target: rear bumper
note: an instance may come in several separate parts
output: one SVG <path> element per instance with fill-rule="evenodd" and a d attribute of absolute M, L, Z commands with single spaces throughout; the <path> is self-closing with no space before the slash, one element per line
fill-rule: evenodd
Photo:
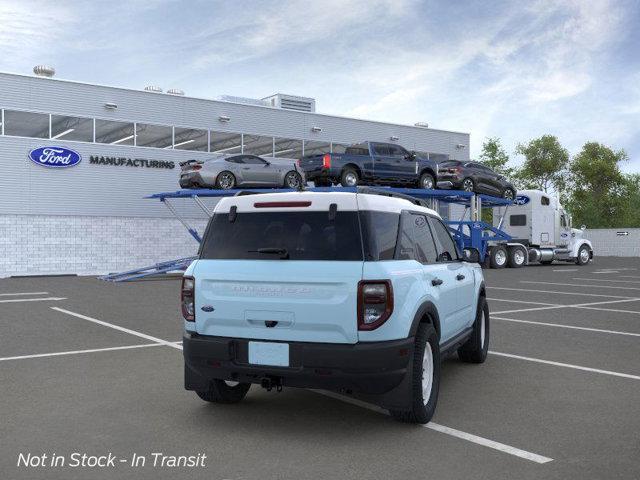
<path fill-rule="evenodd" d="M 185 389 L 190 390 L 205 390 L 213 379 L 233 380 L 248 383 L 260 383 L 263 378 L 275 379 L 283 386 L 324 389 L 350 393 L 357 393 L 377 395 L 387 393 L 399 385 L 406 376 L 413 354 L 414 338 L 410 338 L 392 341 L 350 344 L 329 344 L 323 343 L 289 342 L 290 367 L 282 367 L 248 364 L 248 339 L 204 336 L 186 332 L 183 338 L 183 348 L 185 364 Z"/>
<path fill-rule="evenodd" d="M 181 188 L 191 188 L 201 186 L 205 186 L 206 183 L 200 174 L 201 173 L 195 172 L 185 174 L 180 176 L 179 183 Z"/>
<path fill-rule="evenodd" d="M 438 178 L 437 187 L 439 189 L 461 189 L 462 179 L 460 178 L 449 176 L 442 176 Z"/>
<path fill-rule="evenodd" d="M 320 179 L 321 180 L 326 180 L 335 179 L 335 172 L 328 168 L 320 167 L 309 169 L 310 170 L 304 169 L 304 174 L 307 181 L 312 181 Z"/>

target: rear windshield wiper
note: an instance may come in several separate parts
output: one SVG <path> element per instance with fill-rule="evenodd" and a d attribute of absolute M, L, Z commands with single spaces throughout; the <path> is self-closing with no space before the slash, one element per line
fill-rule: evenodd
<path fill-rule="evenodd" d="M 289 259 L 290 257 L 287 249 L 283 248 L 260 248 L 256 250 L 249 250 L 248 253 L 273 254 L 280 255 L 281 260 L 282 259 Z"/>

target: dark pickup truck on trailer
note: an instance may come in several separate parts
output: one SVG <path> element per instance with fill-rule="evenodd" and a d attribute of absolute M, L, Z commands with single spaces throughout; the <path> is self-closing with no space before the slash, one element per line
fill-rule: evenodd
<path fill-rule="evenodd" d="M 409 186 L 432 190 L 436 185 L 438 169 L 437 162 L 408 151 L 399 145 L 386 143 L 370 142 L 365 142 L 347 147 L 344 154 L 329 153 L 306 156 L 299 160 L 298 165 L 303 170 L 308 181 L 313 181 L 316 186 L 328 186 L 339 183 L 343 186 L 353 187 L 358 185 L 379 184 L 398 186 Z"/>

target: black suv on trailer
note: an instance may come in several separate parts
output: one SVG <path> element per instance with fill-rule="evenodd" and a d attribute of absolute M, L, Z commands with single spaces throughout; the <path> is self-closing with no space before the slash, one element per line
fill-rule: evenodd
<path fill-rule="evenodd" d="M 439 173 L 437 185 L 438 189 L 452 189 L 468 191 L 511 199 L 515 199 L 516 193 L 516 189 L 512 183 L 507 180 L 504 176 L 495 172 L 488 167 L 478 162 L 466 162 L 455 160 L 447 160 L 439 163 Z"/>

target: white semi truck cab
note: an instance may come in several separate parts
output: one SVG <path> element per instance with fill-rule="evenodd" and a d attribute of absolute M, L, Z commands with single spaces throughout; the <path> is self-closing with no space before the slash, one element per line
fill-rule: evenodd
<path fill-rule="evenodd" d="M 505 245 L 498 244 L 491 246 L 490 258 L 491 266 L 499 268 L 507 264 L 512 267 L 518 267 L 530 263 L 550 264 L 554 261 L 574 262 L 580 265 L 585 265 L 593 259 L 593 249 L 591 243 L 583 238 L 584 226 L 580 229 L 572 228 L 571 217 L 564 209 L 557 198 L 539 190 L 524 190 L 518 192 L 514 205 L 494 208 L 493 225 L 510 235 L 513 239 Z"/>

